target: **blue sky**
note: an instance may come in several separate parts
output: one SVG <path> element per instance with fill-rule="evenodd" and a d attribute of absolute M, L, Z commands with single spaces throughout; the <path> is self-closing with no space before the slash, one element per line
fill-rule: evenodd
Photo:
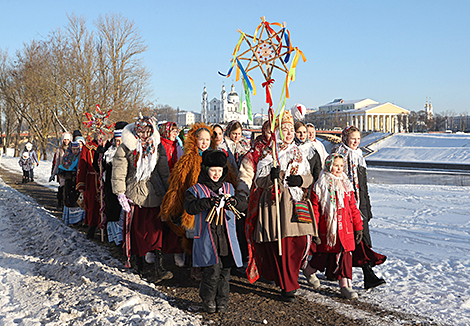
<path fill-rule="evenodd" d="M 0 49 L 9 50 L 10 55 L 23 48 L 23 43 L 47 36 L 52 30 L 66 26 L 68 22 L 67 15 L 73 13 L 86 18 L 88 28 L 93 29 L 94 20 L 107 13 L 119 13 L 136 23 L 149 48 L 144 57 L 145 64 L 152 73 L 151 86 L 153 100 L 185 110 L 199 111 L 203 86 L 207 86 L 210 99 L 220 96 L 222 84 L 229 90 L 234 78 L 222 78 L 217 72 L 226 72 L 230 64 L 231 54 L 239 37 L 238 28 L 251 36 L 263 15 L 270 22 L 287 22 L 293 44 L 301 49 L 307 57 L 307 62 L 298 64 L 296 81 L 291 84 L 291 97 L 287 103 L 288 107 L 299 102 L 313 109 L 336 98 L 352 99 L 371 98 L 380 102 L 391 102 L 410 110 L 422 110 L 427 97 L 431 98 L 435 112 L 442 113 L 449 110 L 459 113 L 470 113 L 470 34 L 470 1 L 400 1 L 272 1 L 268 2 L 248 1 L 132 1 L 12 1 L 0 0 Z M 260 73 L 252 72 L 252 76 L 257 84 L 258 95 L 252 98 L 254 112 L 267 111 L 260 85 L 264 81 Z M 272 74 L 275 80 L 273 95 L 276 106 L 279 99 L 284 75 L 280 72 Z M 241 93 L 241 82 L 234 85 Z"/>

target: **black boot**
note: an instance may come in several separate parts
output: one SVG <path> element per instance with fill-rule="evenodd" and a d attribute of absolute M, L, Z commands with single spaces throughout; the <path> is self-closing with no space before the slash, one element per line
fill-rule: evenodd
<path fill-rule="evenodd" d="M 164 254 L 159 250 L 155 250 L 155 283 L 158 283 L 164 280 L 173 278 L 173 275 L 171 271 L 168 271 L 163 268 L 163 256 Z"/>
<path fill-rule="evenodd" d="M 281 298 L 283 301 L 290 302 L 294 302 L 296 301 L 295 294 L 296 290 L 291 291 L 287 292 L 284 290 L 282 290 L 281 293 Z"/>
<path fill-rule="evenodd" d="M 22 183 L 25 184 L 26 182 L 26 177 L 23 176 Z"/>
<path fill-rule="evenodd" d="M 382 285 L 386 283 L 385 279 L 379 278 L 377 277 L 373 271 L 371 266 L 368 264 L 366 264 L 362 266 L 362 268 L 364 276 L 364 288 L 367 289 L 373 288 Z"/>
<path fill-rule="evenodd" d="M 142 257 L 136 256 L 136 268 L 138 273 L 141 278 L 143 277 L 144 263 L 144 257 Z"/>
<path fill-rule="evenodd" d="M 97 227 L 95 226 L 90 226 L 88 229 L 86 238 L 89 239 L 93 240 L 94 238 L 95 232 Z"/>

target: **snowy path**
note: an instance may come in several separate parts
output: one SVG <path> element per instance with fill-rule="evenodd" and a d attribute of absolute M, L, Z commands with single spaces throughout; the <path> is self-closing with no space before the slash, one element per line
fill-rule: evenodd
<path fill-rule="evenodd" d="M 170 306 L 164 295 L 155 289 L 154 285 L 144 282 L 136 275 L 122 268 L 122 264 L 110 256 L 105 249 L 86 239 L 74 229 L 64 226 L 62 222 L 51 216 L 34 202 L 7 186 L 0 179 L 0 325 L 72 325 L 185 325 L 200 324 L 200 319 Z"/>

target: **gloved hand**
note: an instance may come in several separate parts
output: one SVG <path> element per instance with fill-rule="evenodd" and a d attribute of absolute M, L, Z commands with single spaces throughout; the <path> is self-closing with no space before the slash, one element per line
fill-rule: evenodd
<path fill-rule="evenodd" d="M 117 197 L 119 202 L 123 210 L 128 213 L 131 209 L 129 204 L 130 200 L 128 199 L 124 193 L 117 195 Z"/>
<path fill-rule="evenodd" d="M 297 175 L 291 175 L 287 177 L 286 176 L 286 181 L 288 185 L 288 186 L 293 187 L 300 187 L 302 184 L 303 180 L 301 176 Z"/>
<path fill-rule="evenodd" d="M 273 168 L 275 167 L 271 168 L 270 175 L 271 181 L 275 182 L 274 181 L 274 179 L 279 179 L 280 173 L 280 169 L 279 167 Z"/>
<path fill-rule="evenodd" d="M 54 180 L 55 176 L 56 175 L 52 175 L 49 179 L 49 182 L 52 182 Z"/>
<path fill-rule="evenodd" d="M 221 198 L 217 196 L 214 196 L 210 198 L 210 203 L 211 207 L 216 206 L 218 207 L 220 205 L 221 199 Z"/>
<path fill-rule="evenodd" d="M 314 236 L 313 235 L 312 240 L 316 245 L 320 245 L 321 244 L 321 240 L 320 237 L 316 236 Z"/>
<path fill-rule="evenodd" d="M 230 205 L 236 208 L 238 203 L 237 198 L 234 196 L 229 197 L 226 201 L 227 205 Z"/>
<path fill-rule="evenodd" d="M 355 239 L 355 243 L 358 244 L 362 241 L 363 235 L 363 231 L 361 230 L 357 231 L 354 231 Z"/>

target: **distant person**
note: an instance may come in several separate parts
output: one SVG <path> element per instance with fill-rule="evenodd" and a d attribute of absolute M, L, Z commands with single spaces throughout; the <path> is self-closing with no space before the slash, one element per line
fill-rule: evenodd
<path fill-rule="evenodd" d="M 63 201 L 64 205 L 63 214 L 63 220 L 66 225 L 75 225 L 83 221 L 85 215 L 85 211 L 79 207 L 78 208 L 77 200 L 79 196 L 79 192 L 75 189 L 77 172 L 80 153 L 80 147 L 78 142 L 72 141 L 70 147 L 64 155 L 62 164 L 59 165 L 58 170 L 58 175 L 65 180 L 63 191 Z"/>
<path fill-rule="evenodd" d="M 240 122 L 233 120 L 227 124 L 224 136 L 224 142 L 218 146 L 218 149 L 222 149 L 226 151 L 231 153 L 235 159 L 237 172 L 240 165 L 244 155 L 250 150 L 250 146 L 248 142 L 245 138 L 242 133 L 242 126 Z"/>
<path fill-rule="evenodd" d="M 308 123 L 309 124 L 306 124 L 307 128 L 308 138 L 309 140 L 320 155 L 320 159 L 322 166 L 322 168 L 324 168 L 325 162 L 326 157 L 328 156 L 328 152 L 326 150 L 324 145 L 317 139 L 316 134 L 316 129 L 314 125 L 310 123 Z"/>
<path fill-rule="evenodd" d="M 342 143 L 333 148 L 332 153 L 338 153 L 344 156 L 346 160 L 345 168 L 345 172 L 353 186 L 356 203 L 361 213 L 363 224 L 363 237 L 353 253 L 353 267 L 362 267 L 364 278 L 364 285 L 365 289 L 376 287 L 386 283 L 384 279 L 377 277 L 371 267 L 381 264 L 386 260 L 386 256 L 376 253 L 371 249 L 372 245 L 369 229 L 369 221 L 373 217 L 371 209 L 367 178 L 367 166 L 361 150 L 359 147 L 361 136 L 359 129 L 354 126 L 349 126 L 342 131 Z"/>
<path fill-rule="evenodd" d="M 76 141 L 78 137 L 82 137 L 83 138 L 81 131 L 77 129 L 78 130 L 74 130 L 72 136 L 73 141 Z"/>
<path fill-rule="evenodd" d="M 345 160 L 341 154 L 333 153 L 326 160 L 325 168 L 315 184 L 312 203 L 319 231 L 321 243 L 317 245 L 316 250 L 307 266 L 303 271 L 309 284 L 316 288 L 320 287 L 320 282 L 314 273 L 318 270 L 322 271 L 326 270 L 332 272 L 330 277 L 339 281 L 341 294 L 348 299 L 355 299 L 359 295 L 352 289 L 352 257 L 351 253 L 362 238 L 362 226 L 361 215 L 356 205 L 353 187 L 347 176 L 343 173 Z"/>
<path fill-rule="evenodd" d="M 228 160 L 229 162 L 236 171 L 238 171 L 238 165 L 236 161 L 234 156 L 231 151 L 227 151 L 227 146 L 224 139 L 224 132 L 222 127 L 218 124 L 213 124 L 212 126 L 213 132 L 211 144 L 212 149 L 220 149 L 225 150 L 228 154 Z"/>
<path fill-rule="evenodd" d="M 33 162 L 31 158 L 27 152 L 23 152 L 21 157 L 19 161 L 19 164 L 23 171 L 23 175 L 22 182 L 24 184 L 29 182 L 30 180 L 30 171 L 32 170 L 33 166 Z"/>
<path fill-rule="evenodd" d="M 199 294 L 203 302 L 203 307 L 205 311 L 210 313 L 226 311 L 229 298 L 230 287 L 229 283 L 231 267 L 235 266 L 242 267 L 242 259 L 237 238 L 234 212 L 229 209 L 230 204 L 238 210 L 246 210 L 247 204 L 243 197 L 236 196 L 233 185 L 225 181 L 228 172 L 227 155 L 223 151 L 215 150 L 208 150 L 203 153 L 201 168 L 197 183 L 186 191 L 184 206 L 187 213 L 195 216 L 195 232 L 193 246 L 193 267 L 202 267 L 202 278 L 199 288 Z M 208 221 L 209 215 L 213 207 L 219 208 L 221 212 Z"/>
<path fill-rule="evenodd" d="M 28 153 L 28 154 L 32 160 L 32 167 L 30 171 L 29 172 L 29 178 L 32 183 L 34 180 L 34 167 L 39 165 L 39 162 L 38 157 L 36 153 L 37 152 L 33 150 L 33 146 L 32 143 L 28 142 L 29 143 L 26 143 L 23 153 Z"/>
<path fill-rule="evenodd" d="M 65 184 L 65 179 L 64 179 L 58 175 L 58 169 L 59 165 L 63 163 L 63 158 L 69 149 L 70 143 L 72 139 L 72 135 L 68 132 L 63 132 L 61 139 L 61 145 L 57 150 L 54 156 L 52 166 L 51 176 L 49 180 L 50 181 L 57 177 L 57 181 L 59 182 L 59 186 L 57 194 L 57 206 L 59 209 L 63 209 L 63 188 Z"/>
<path fill-rule="evenodd" d="M 307 128 L 304 122 L 300 121 L 297 121 L 294 126 L 296 135 L 295 140 L 296 145 L 301 149 L 304 157 L 308 161 L 310 168 L 310 173 L 312 174 L 313 180 L 312 186 L 316 182 L 319 176 L 322 169 L 321 157 L 317 150 L 307 136 Z"/>

